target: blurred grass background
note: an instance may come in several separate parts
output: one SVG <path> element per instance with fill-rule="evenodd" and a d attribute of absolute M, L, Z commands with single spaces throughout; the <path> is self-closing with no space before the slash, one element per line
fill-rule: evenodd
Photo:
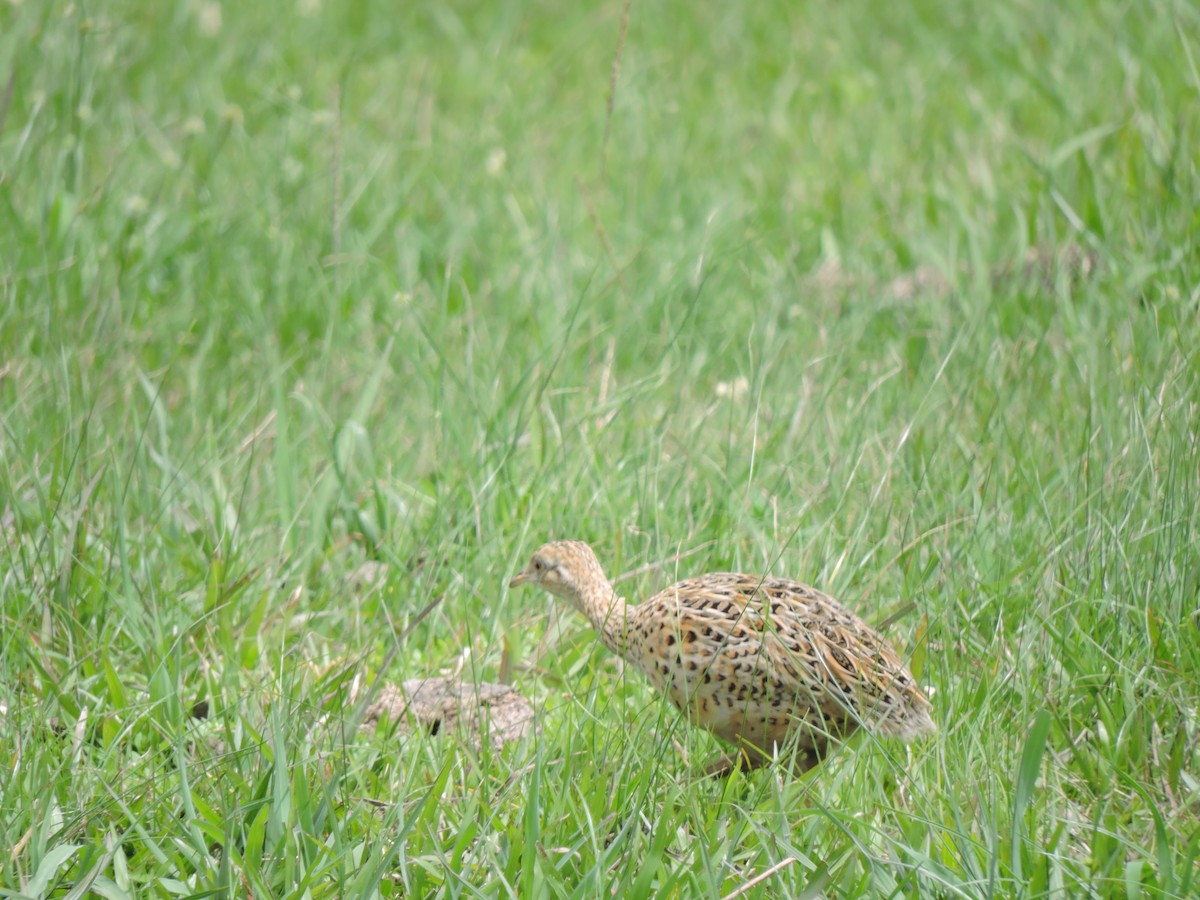
<path fill-rule="evenodd" d="M 622 4 L 149 3 L 51 1 L 0 6 L 0 580 L 0 846 L 0 892 L 28 896 L 461 896 L 722 896 L 775 869 L 741 896 L 1188 896 L 1197 888 L 1200 556 L 1198 145 L 1200 14 L 1188 3 L 655 4 Z M 683 575 L 725 567 L 790 575 L 829 590 L 875 623 L 900 612 L 889 633 L 933 691 L 941 735 L 914 748 L 860 742 L 803 780 L 781 770 L 705 782 L 696 763 L 714 749 L 602 650 L 582 621 L 503 586 L 534 546 L 550 536 L 589 539 L 614 575 L 664 561 L 621 585 L 636 599 Z M 366 684 L 443 672 L 494 681 L 505 668 L 539 709 L 540 734 L 493 755 L 448 738 L 346 733 Z M 1025 264 L 1032 259 L 1086 258 L 1088 267 Z"/>

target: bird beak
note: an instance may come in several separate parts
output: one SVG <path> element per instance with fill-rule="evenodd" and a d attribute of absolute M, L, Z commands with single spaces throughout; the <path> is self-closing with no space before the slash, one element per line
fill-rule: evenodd
<path fill-rule="evenodd" d="M 511 579 L 509 583 L 509 588 L 512 589 L 528 583 L 531 579 L 530 575 L 526 570 Z"/>

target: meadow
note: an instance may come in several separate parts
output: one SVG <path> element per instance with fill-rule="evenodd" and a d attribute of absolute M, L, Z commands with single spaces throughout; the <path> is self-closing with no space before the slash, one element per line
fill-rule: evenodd
<path fill-rule="evenodd" d="M 1189 897 L 1200 893 L 1200 15 L 1189 2 L 637 3 L 266 3 L 10 2 L 0 5 L 0 897 Z M 632 601 L 689 574 L 726 569 L 787 575 L 821 587 L 884 630 L 932 695 L 939 734 L 908 746 L 861 737 L 802 778 L 782 766 L 712 780 L 702 763 L 719 749 L 601 647 L 584 620 L 536 591 L 508 591 L 508 580 L 548 537 L 587 539 Z M 538 732 L 497 751 L 458 737 L 356 727 L 378 685 L 431 674 L 512 683 L 537 709 Z"/>

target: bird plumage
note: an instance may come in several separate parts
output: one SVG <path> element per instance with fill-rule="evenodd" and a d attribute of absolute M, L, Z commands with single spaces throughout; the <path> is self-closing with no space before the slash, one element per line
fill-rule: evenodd
<path fill-rule="evenodd" d="M 750 765 L 763 765 L 790 736 L 795 735 L 800 768 L 809 768 L 825 756 L 830 743 L 863 728 L 876 734 L 909 740 L 936 730 L 930 715 L 931 705 L 904 664 L 879 633 L 832 598 L 808 586 L 783 578 L 731 573 L 713 573 L 682 580 L 635 606 L 618 596 L 590 547 L 581 541 L 557 541 L 542 546 L 510 586 L 533 583 L 562 598 L 587 617 L 606 646 L 640 671 L 695 723 L 738 747 Z"/>

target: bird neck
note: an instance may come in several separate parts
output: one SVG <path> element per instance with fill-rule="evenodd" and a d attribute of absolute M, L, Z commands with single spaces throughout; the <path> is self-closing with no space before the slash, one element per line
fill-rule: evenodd
<path fill-rule="evenodd" d="M 577 607 L 589 620 L 606 647 L 621 657 L 625 657 L 627 649 L 626 632 L 626 618 L 628 606 L 624 598 L 618 595 L 611 583 L 605 577 L 597 577 L 580 586 L 576 597 Z"/>

